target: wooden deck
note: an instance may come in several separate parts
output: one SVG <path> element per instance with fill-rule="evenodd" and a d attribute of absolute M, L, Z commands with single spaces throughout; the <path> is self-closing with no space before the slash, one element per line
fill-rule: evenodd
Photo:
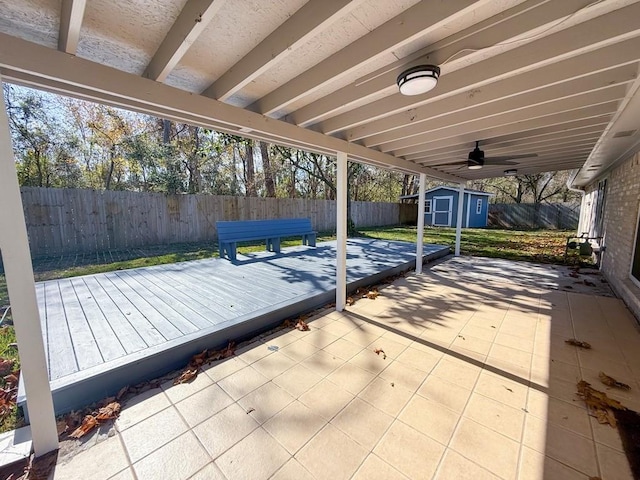
<path fill-rule="evenodd" d="M 195 352 L 225 344 L 230 339 L 240 339 L 279 323 L 285 318 L 305 312 L 332 301 L 335 297 L 335 242 L 324 242 L 315 247 L 284 248 L 281 254 L 262 252 L 239 256 L 236 262 L 214 258 L 43 282 L 36 285 L 50 377 L 56 411 L 60 413 L 112 394 L 123 386 L 158 376 L 183 365 Z M 361 239 L 349 239 L 347 253 L 348 284 L 350 288 L 375 282 L 381 278 L 412 267 L 415 256 L 415 245 L 411 243 Z M 449 248 L 436 245 L 425 245 L 425 257 L 431 259 L 447 255 Z"/>

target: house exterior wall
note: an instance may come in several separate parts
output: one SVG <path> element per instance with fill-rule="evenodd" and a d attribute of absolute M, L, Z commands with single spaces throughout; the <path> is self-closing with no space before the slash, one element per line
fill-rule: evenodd
<path fill-rule="evenodd" d="M 640 288 L 631 280 L 630 273 L 634 250 L 640 200 L 640 152 L 636 154 L 611 171 L 607 179 L 606 198 L 602 212 L 603 220 L 603 244 L 606 248 L 601 257 L 601 270 L 616 293 L 625 301 L 637 318 L 640 318 Z M 598 220 L 597 210 L 598 182 L 588 186 L 583 202 L 583 213 L 580 226 L 580 231 L 593 232 Z"/>

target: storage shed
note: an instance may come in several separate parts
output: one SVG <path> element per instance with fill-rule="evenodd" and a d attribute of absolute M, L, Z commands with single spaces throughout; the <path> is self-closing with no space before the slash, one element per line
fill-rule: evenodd
<path fill-rule="evenodd" d="M 457 222 L 457 216 L 459 189 L 445 186 L 441 186 L 430 189 L 425 192 L 425 225 L 451 227 L 455 227 Z M 489 197 L 494 194 L 478 191 L 465 189 L 463 202 L 463 228 L 479 228 L 486 227 L 488 223 L 488 209 Z M 418 199 L 418 195 L 401 196 L 401 199 Z"/>

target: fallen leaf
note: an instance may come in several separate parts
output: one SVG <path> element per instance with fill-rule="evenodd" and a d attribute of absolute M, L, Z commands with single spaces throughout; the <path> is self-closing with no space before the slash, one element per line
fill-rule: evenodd
<path fill-rule="evenodd" d="M 346 302 L 347 306 L 351 306 L 355 304 L 355 300 L 351 297 L 348 297 L 346 300 Z"/>
<path fill-rule="evenodd" d="M 4 377 L 5 382 L 7 386 L 11 388 L 16 387 L 18 386 L 19 376 L 20 371 L 16 371 Z"/>
<path fill-rule="evenodd" d="M 574 338 L 566 340 L 565 339 L 565 343 L 574 346 L 585 349 L 590 349 L 592 348 L 590 344 L 589 343 L 584 341 L 580 341 Z"/>
<path fill-rule="evenodd" d="M 607 386 L 624 390 L 630 390 L 631 388 L 630 386 L 622 382 L 617 381 L 617 380 L 601 371 L 599 374 L 599 378 L 601 382 Z"/>
<path fill-rule="evenodd" d="M 366 297 L 369 299 L 375 300 L 379 295 L 379 292 L 375 288 L 367 292 Z"/>
<path fill-rule="evenodd" d="M 595 287 L 596 285 L 595 283 L 585 279 L 584 282 L 584 283 L 586 286 Z"/>
<path fill-rule="evenodd" d="M 612 410 L 627 410 L 620 402 L 610 398 L 603 392 L 594 389 L 588 382 L 581 380 L 577 385 L 577 393 L 585 402 L 588 408 L 600 424 L 608 424 L 614 428 L 617 426 L 616 418 Z"/>
<path fill-rule="evenodd" d="M 120 400 L 128 391 L 129 390 L 129 386 L 125 386 L 119 390 L 115 398 L 117 399 L 115 400 Z"/>
<path fill-rule="evenodd" d="M 62 419 L 57 421 L 56 424 L 58 436 L 62 435 L 63 434 L 68 430 L 68 426 L 66 420 Z"/>
<path fill-rule="evenodd" d="M 251 407 L 247 409 L 246 412 L 248 414 L 249 414 L 255 411 L 255 408 Z"/>
<path fill-rule="evenodd" d="M 300 331 L 308 331 L 311 329 L 310 328 L 306 322 L 304 320 L 300 319 L 295 326 L 296 329 Z"/>
<path fill-rule="evenodd" d="M 173 385 L 176 385 L 186 383 L 192 380 L 197 377 L 198 369 L 196 368 L 188 368 L 182 372 L 181 375 L 174 380 Z"/>
<path fill-rule="evenodd" d="M 3 376 L 13 372 L 14 360 L 8 359 L 4 359 L 0 358 L 0 376 Z"/>
<path fill-rule="evenodd" d="M 386 353 L 380 348 L 376 348 L 375 350 L 374 348 L 374 353 L 376 353 L 378 355 L 382 354 L 383 356 L 383 360 L 387 358 Z"/>
<path fill-rule="evenodd" d="M 98 420 L 92 415 L 87 415 L 80 426 L 70 434 L 70 438 L 80 438 L 98 426 Z"/>
<path fill-rule="evenodd" d="M 104 421 L 116 418 L 119 414 L 121 406 L 118 402 L 112 402 L 101 408 L 95 418 L 100 421 Z"/>

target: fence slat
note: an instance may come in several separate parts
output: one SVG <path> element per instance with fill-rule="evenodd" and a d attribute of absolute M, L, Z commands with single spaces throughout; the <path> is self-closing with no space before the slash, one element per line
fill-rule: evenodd
<path fill-rule="evenodd" d="M 319 232 L 334 231 L 336 220 L 336 200 L 273 198 L 255 198 L 205 195 L 167 195 L 158 193 L 22 187 L 21 191 L 32 256 L 36 257 L 96 252 L 182 242 L 214 242 L 217 236 L 215 225 L 216 220 L 238 220 L 310 217 L 314 228 Z M 417 205 L 354 201 L 351 206 L 353 220 L 357 227 L 381 226 L 416 222 Z"/>
<path fill-rule="evenodd" d="M 489 226 L 504 228 L 554 229 L 571 230 L 577 229 L 580 210 L 580 204 L 560 203 L 555 203 L 551 204 L 489 204 Z"/>

